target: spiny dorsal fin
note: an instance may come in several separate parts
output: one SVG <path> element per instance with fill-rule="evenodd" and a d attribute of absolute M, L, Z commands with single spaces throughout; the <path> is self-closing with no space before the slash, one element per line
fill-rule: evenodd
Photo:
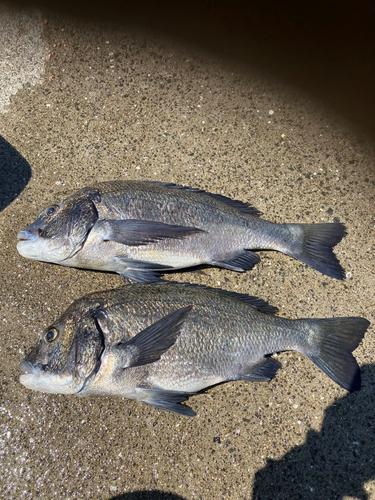
<path fill-rule="evenodd" d="M 263 313 L 270 314 L 274 314 L 278 312 L 278 308 L 271 305 L 262 299 L 258 297 L 249 295 L 244 293 L 239 293 L 231 291 L 215 288 L 210 287 L 203 285 L 196 284 L 184 283 L 165 281 L 157 282 L 157 285 L 170 285 L 174 286 L 194 288 L 206 290 L 210 290 L 217 293 L 221 293 L 235 298 L 244 302 L 250 306 L 258 310 Z M 152 283 L 149 284 L 152 286 Z"/>
<path fill-rule="evenodd" d="M 211 193 L 197 188 L 193 188 L 186 186 L 177 185 L 173 183 L 165 183 L 157 181 L 143 181 L 173 189 L 179 189 L 192 192 L 206 195 L 216 199 L 234 208 L 243 213 L 259 217 L 262 213 L 257 209 L 253 207 L 247 203 L 239 200 L 234 200 L 220 194 Z"/>

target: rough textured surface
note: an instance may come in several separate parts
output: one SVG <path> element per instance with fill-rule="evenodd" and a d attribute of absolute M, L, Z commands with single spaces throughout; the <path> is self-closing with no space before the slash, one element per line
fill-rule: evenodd
<path fill-rule="evenodd" d="M 29 9 L 22 11 L 13 11 L 3 5 L 0 5 L 1 26 L 0 37 L 0 43 L 2 54 L 0 61 L 0 112 L 4 112 L 5 108 L 10 102 L 11 95 L 16 94 L 18 90 L 27 85 L 34 85 L 41 82 L 41 74 L 44 69 L 44 62 L 47 55 L 47 48 L 41 38 L 43 26 L 40 20 L 40 14 L 37 10 Z"/>
<path fill-rule="evenodd" d="M 255 67 L 239 65 L 168 38 L 133 29 L 84 23 L 45 12 L 36 22 L 44 26 L 39 48 L 48 47 L 43 82 L 19 90 L 1 117 L 0 167 L 2 172 L 0 227 L 1 371 L 1 430 L 0 489 L 3 499 L 192 499 L 375 498 L 374 439 L 374 344 L 372 327 L 355 354 L 363 370 L 363 389 L 351 396 L 334 384 L 307 359 L 289 352 L 278 357 L 284 367 L 270 384 L 231 383 L 216 387 L 190 401 L 198 416 L 190 420 L 127 400 L 78 398 L 34 393 L 20 386 L 18 363 L 43 329 L 75 299 L 88 292 L 118 286 L 118 276 L 64 268 L 26 260 L 16 253 L 16 232 L 28 225 L 58 192 L 79 188 L 95 179 L 151 179 L 186 184 L 250 202 L 275 222 L 325 222 L 337 220 L 346 222 L 349 234 L 335 250 L 348 273 L 345 283 L 330 279 L 286 256 L 264 251 L 255 270 L 242 274 L 216 269 L 170 276 L 180 281 L 189 281 L 257 295 L 279 307 L 285 317 L 364 316 L 374 323 L 374 189 L 375 185 L 373 141 L 296 88 L 258 71 Z"/>

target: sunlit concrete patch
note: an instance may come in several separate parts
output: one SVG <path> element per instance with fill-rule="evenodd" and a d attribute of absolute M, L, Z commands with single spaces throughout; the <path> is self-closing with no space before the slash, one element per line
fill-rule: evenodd
<path fill-rule="evenodd" d="M 22 10 L 14 10 L 4 5 L 0 5 L 0 45 L 1 49 L 0 68 L 0 112 L 3 113 L 11 101 L 11 96 L 17 93 L 23 87 L 27 84 L 35 85 L 39 82 L 44 71 L 44 63 L 48 54 L 48 50 L 41 37 L 43 26 L 42 17 L 41 13 L 35 10 L 28 9 Z"/>

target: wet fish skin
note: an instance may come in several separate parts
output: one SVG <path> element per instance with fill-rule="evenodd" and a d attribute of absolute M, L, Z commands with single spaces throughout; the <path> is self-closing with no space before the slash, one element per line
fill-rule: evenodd
<path fill-rule="evenodd" d="M 50 327 L 43 332 L 38 342 L 33 348 L 25 359 L 21 360 L 21 370 L 25 372 L 24 381 L 30 380 L 29 388 L 49 393 L 74 394 L 81 386 L 82 380 L 86 380 L 88 376 L 94 374 L 99 366 L 98 361 L 104 349 L 104 340 L 97 328 L 93 313 L 100 303 L 91 303 L 89 308 L 84 315 L 73 303 L 60 318 Z M 51 341 L 46 338 L 51 333 L 58 336 Z"/>
<path fill-rule="evenodd" d="M 17 247 L 20 254 L 28 258 L 74 267 L 116 272 L 135 282 L 145 282 L 157 279 L 158 272 L 185 268 L 203 264 L 213 265 L 240 272 L 250 269 L 261 259 L 250 249 L 266 249 L 277 250 L 298 259 L 321 272 L 338 279 L 344 279 L 345 273 L 332 249 L 346 235 L 345 226 L 340 223 L 316 224 L 275 224 L 260 218 L 257 210 L 242 202 L 199 190 L 168 184 L 139 181 L 109 181 L 81 189 L 63 200 L 45 209 L 32 224 L 18 234 L 19 242 Z"/>
<path fill-rule="evenodd" d="M 82 396 L 116 396 L 139 400 L 151 405 L 187 416 L 195 414 L 190 408 L 180 403 L 204 388 L 229 380 L 266 381 L 274 377 L 281 364 L 268 355 L 285 350 L 295 350 L 307 356 L 333 380 L 346 389 L 352 391 L 360 389 L 360 371 L 352 352 L 361 341 L 370 322 L 363 318 L 303 319 L 290 320 L 261 312 L 263 307 L 268 311 L 267 306 L 255 301 L 258 307 L 251 307 L 252 299 L 239 295 L 191 285 L 154 283 L 125 286 L 119 289 L 93 293 L 73 303 L 63 315 L 43 333 L 41 339 L 31 352 L 21 363 L 20 368 L 27 372 L 19 379 L 26 387 L 44 392 L 52 392 Z M 58 331 L 57 338 L 48 343 L 45 336 L 53 329 Z"/>
<path fill-rule="evenodd" d="M 73 257 L 82 247 L 88 234 L 97 220 L 98 216 L 95 204 L 99 200 L 97 192 L 90 190 L 89 194 L 84 188 L 80 193 L 76 195 L 63 200 L 58 204 L 53 204 L 42 211 L 36 221 L 18 234 L 19 241 L 18 248 L 22 248 L 25 244 L 29 243 L 26 248 L 30 253 L 30 258 L 49 262 L 52 254 L 56 262 L 62 261 Z M 39 244 L 43 241 L 49 241 L 49 246 Z M 36 253 L 32 252 L 36 249 Z"/>

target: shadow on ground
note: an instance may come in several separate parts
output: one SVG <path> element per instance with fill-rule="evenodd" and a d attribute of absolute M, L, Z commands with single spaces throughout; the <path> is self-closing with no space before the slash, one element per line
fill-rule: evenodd
<path fill-rule="evenodd" d="M 123 494 L 113 497 L 109 500 L 185 500 L 185 498 L 178 495 L 175 495 L 171 493 L 164 492 L 157 490 L 150 491 L 140 491 Z"/>
<path fill-rule="evenodd" d="M 4 138 L 0 136 L 0 212 L 13 201 L 22 191 L 28 183 L 32 174 L 31 168 L 28 162 L 18 153 L 16 149 L 9 144 Z"/>
<path fill-rule="evenodd" d="M 44 10 L 44 15 L 48 17 L 48 12 L 53 11 L 99 22 L 107 21 L 126 27 L 135 26 L 169 35 L 230 59 L 240 61 L 271 73 L 304 89 L 337 111 L 358 124 L 375 138 L 375 95 L 373 91 L 375 83 L 374 63 L 375 59 L 374 29 L 375 23 L 375 3 L 370 0 L 362 0 L 353 7 L 352 2 L 316 0 L 312 2 L 302 2 L 298 0 L 286 0 L 279 2 L 268 0 L 217 0 L 191 0 L 187 2 L 143 0 L 132 1 L 112 0 L 91 3 L 88 9 L 86 0 L 13 0 L 13 6 L 33 6 Z"/>
<path fill-rule="evenodd" d="M 278 461 L 268 461 L 267 466 L 256 473 L 252 500 L 307 499 L 340 500 L 347 496 L 362 500 L 371 499 L 364 488 L 365 483 L 375 479 L 375 454 L 374 450 L 375 434 L 375 405 L 373 388 L 375 384 L 375 365 L 368 365 L 362 370 L 363 386 L 360 392 L 346 395 L 326 410 L 324 421 L 321 431 L 309 430 L 306 441 L 302 446 L 297 446 Z"/>

